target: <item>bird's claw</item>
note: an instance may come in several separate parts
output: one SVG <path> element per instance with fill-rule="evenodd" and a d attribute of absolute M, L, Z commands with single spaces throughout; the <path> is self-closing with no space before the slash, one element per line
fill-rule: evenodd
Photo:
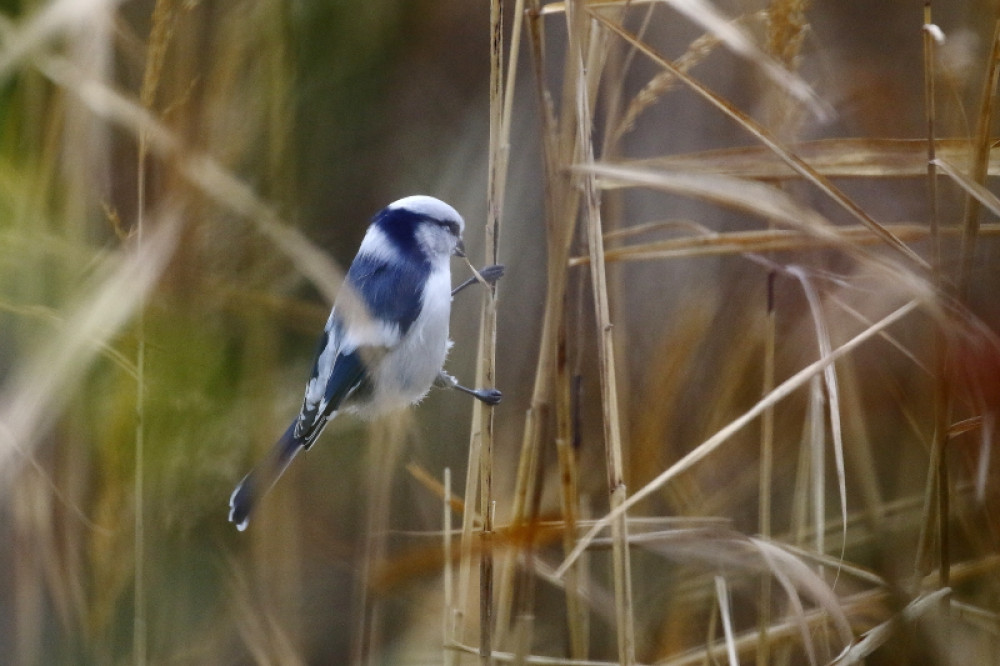
<path fill-rule="evenodd" d="M 490 406 L 497 406 L 502 400 L 502 392 L 494 388 L 492 389 L 480 389 L 475 391 L 473 395 L 482 402 Z"/>
<path fill-rule="evenodd" d="M 494 285 L 505 273 L 505 265 L 501 264 L 496 264 L 483 267 L 479 272 L 480 276 L 490 285 Z"/>

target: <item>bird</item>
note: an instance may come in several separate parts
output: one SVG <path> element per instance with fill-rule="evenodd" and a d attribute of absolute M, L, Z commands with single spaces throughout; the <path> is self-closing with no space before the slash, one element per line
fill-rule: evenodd
<path fill-rule="evenodd" d="M 473 389 L 463 386 L 442 368 L 452 343 L 449 337 L 450 302 L 455 293 L 472 284 L 475 277 L 452 290 L 450 263 L 451 256 L 466 257 L 463 244 L 464 220 L 451 205 L 428 195 L 412 195 L 389 204 L 372 218 L 356 255 L 349 268 L 322 333 L 299 413 L 272 448 L 270 453 L 247 474 L 231 493 L 229 519 L 241 532 L 247 528 L 252 511 L 300 451 L 311 448 L 329 421 L 343 411 L 369 420 L 420 401 L 434 385 L 461 390 L 489 405 L 499 404 L 503 394 L 494 388 Z M 501 265 L 484 267 L 479 276 L 492 285 L 504 272 Z"/>

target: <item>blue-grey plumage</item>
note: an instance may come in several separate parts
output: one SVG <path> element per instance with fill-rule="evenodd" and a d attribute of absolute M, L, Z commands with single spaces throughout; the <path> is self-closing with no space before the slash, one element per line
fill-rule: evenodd
<path fill-rule="evenodd" d="M 325 327 L 299 415 L 275 445 L 271 454 L 246 476 L 230 497 L 230 519 L 243 531 L 256 502 L 272 487 L 298 452 L 309 448 L 338 411 L 349 411 L 367 419 L 416 402 L 423 398 L 440 374 L 450 345 L 449 334 L 451 291 L 450 256 L 462 253 L 463 218 L 451 206 L 433 197 L 417 195 L 394 202 L 374 216 L 344 282 Z M 493 391 L 478 397 L 492 405 L 499 401 L 499 392 Z"/>

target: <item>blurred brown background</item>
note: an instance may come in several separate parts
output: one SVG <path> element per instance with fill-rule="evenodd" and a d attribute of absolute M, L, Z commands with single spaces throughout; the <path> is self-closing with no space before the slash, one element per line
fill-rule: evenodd
<path fill-rule="evenodd" d="M 340 418 L 282 480 L 246 534 L 225 521 L 230 489 L 296 413 L 330 290 L 267 230 L 272 222 L 295 229 L 341 269 L 350 261 L 373 212 L 413 192 L 439 196 L 463 212 L 472 262 L 483 263 L 489 108 L 489 3 L 442 0 L 347 2 L 210 1 L 14 2 L 0 2 L 0 447 L 0 472 L 0 653 L 12 663 L 441 663 L 440 500 L 403 468 L 412 461 L 438 479 L 447 466 L 461 495 L 472 405 L 461 395 L 437 390 L 400 422 L 372 425 Z M 769 270 L 742 255 L 732 254 L 610 264 L 628 485 L 638 488 L 760 399 Z M 826 122 L 801 110 L 775 123 L 773 88 L 755 65 L 715 45 L 691 73 L 788 142 L 826 138 L 925 138 L 921 2 L 826 1 L 799 4 L 806 22 L 793 68 L 836 113 Z M 846 559 L 881 576 L 892 590 L 913 574 L 932 427 L 935 316 L 924 311 L 891 332 L 923 365 L 879 341 L 839 366 L 848 454 L 848 505 L 864 525 Z M 525 50 L 518 73 L 500 254 L 509 269 L 499 288 L 498 382 L 506 398 L 496 412 L 497 520 L 507 517 L 538 352 L 546 273 L 541 131 L 530 54 Z M 954 444 L 955 561 L 980 562 L 987 573 L 966 581 L 969 602 L 985 607 L 987 630 L 942 656 L 925 635 L 908 635 L 876 654 L 874 663 L 914 663 L 919 656 L 951 663 L 997 653 L 996 463 L 986 462 L 979 430 Z M 969 138 L 975 130 L 997 6 L 989 2 L 941 2 L 933 10 L 948 39 L 938 50 L 938 136 Z M 723 518 L 738 533 L 758 534 L 758 425 L 753 425 L 722 454 L 659 494 L 649 514 Z M 681 86 L 646 108 L 609 157 L 644 158 L 755 145 L 754 138 Z M 584 265 L 570 270 L 571 363 L 578 375 L 580 503 L 598 517 L 608 505 L 590 282 Z M 634 562 L 640 662 L 654 662 L 704 638 L 711 599 L 685 617 L 679 604 L 686 570 L 641 552 Z M 875 320 L 908 289 L 835 250 L 767 255 L 779 264 L 805 266 L 829 303 L 846 302 Z M 662 221 L 694 222 L 716 232 L 767 228 L 766 220 L 689 197 L 633 188 L 607 195 L 606 230 Z M 775 411 L 774 533 L 793 530 L 810 403 L 804 389 Z M 801 284 L 784 274 L 775 279 L 777 382 L 817 358 L 815 330 Z M 927 224 L 926 179 L 851 177 L 836 184 L 877 221 Z M 1000 248 L 988 227 L 973 260 L 968 308 L 996 340 Z M 474 377 L 481 293 L 456 299 L 449 370 L 468 384 Z M 961 377 L 954 419 L 972 418 L 999 396 L 988 343 Z M 669 58 L 680 58 L 705 31 L 664 5 L 655 7 L 645 37 Z M 534 645 L 540 654 L 563 654 L 566 639 L 560 590 L 540 585 Z M 622 104 L 601 106 L 595 125 L 599 156 L 605 125 L 660 70 L 636 55 L 627 70 L 608 67 L 604 81 L 623 85 Z M 365 586 L 366 535 L 382 544 L 388 567 L 415 553 L 429 555 L 388 589 Z M 595 573 L 592 657 L 615 659 L 603 573 Z M 565 20 L 555 12 L 545 17 L 548 84 L 558 91 L 564 79 Z M 787 3 L 715 2 L 765 46 L 767 8 Z M 851 218 L 808 185 L 790 181 L 787 193 L 841 226 Z M 959 224 L 966 196 L 949 182 L 939 191 L 942 226 Z M 546 449 L 542 515 L 558 515 L 555 452 Z M 145 106 L 176 143 L 147 137 L 144 167 L 136 125 Z M 129 255 L 157 274 L 148 292 L 132 274 L 114 277 Z M 860 325 L 833 304 L 832 337 L 843 343 Z M 941 248 L 945 273 L 957 272 L 959 237 L 950 234 Z M 837 481 L 828 460 L 827 513 L 839 520 Z M 213 180 L 192 159 L 207 156 L 233 181 Z M 746 582 L 733 593 L 750 608 L 757 588 Z M 639 30 L 647 8 L 634 8 L 625 24 Z M 870 612 L 879 621 L 901 601 L 890 599 Z M 147 259 L 136 247 L 140 202 Z M 554 567 L 562 555 L 553 545 L 543 556 Z M 931 246 L 922 239 L 911 246 L 926 258 Z"/>

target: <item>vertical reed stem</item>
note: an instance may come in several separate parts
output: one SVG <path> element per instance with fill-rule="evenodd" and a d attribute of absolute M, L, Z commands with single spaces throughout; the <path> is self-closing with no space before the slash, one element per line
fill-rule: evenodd
<path fill-rule="evenodd" d="M 616 510 L 627 498 L 627 487 L 625 482 L 615 360 L 614 331 L 610 316 L 599 190 L 592 175 L 585 175 L 579 182 L 583 195 L 592 288 L 594 300 L 600 372 L 610 507 Z M 587 36 L 591 27 L 584 7 L 576 7 L 577 1 L 567 4 L 567 21 L 570 27 L 571 56 L 576 76 L 575 99 L 577 131 L 577 159 L 584 164 L 593 164 L 592 121 L 586 63 L 593 43 Z M 627 521 L 627 516 L 623 514 L 612 522 L 612 554 L 619 664 L 625 665 L 634 664 L 634 623 Z"/>

